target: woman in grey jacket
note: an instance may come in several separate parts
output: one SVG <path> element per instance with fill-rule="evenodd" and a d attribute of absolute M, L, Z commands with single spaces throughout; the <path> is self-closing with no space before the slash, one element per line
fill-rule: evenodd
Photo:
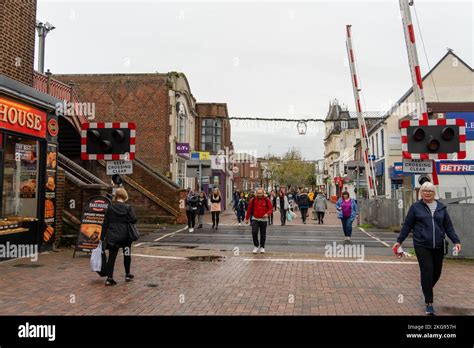
<path fill-rule="evenodd" d="M 422 199 L 411 206 L 408 212 L 396 243 L 393 245 L 394 251 L 398 249 L 411 230 L 413 231 L 413 242 L 420 269 L 421 277 L 421 283 L 426 305 L 426 315 L 435 315 L 433 305 L 433 289 L 440 277 L 441 273 L 444 254 L 444 241 L 446 234 L 454 244 L 457 252 L 461 251 L 461 247 L 460 240 L 456 233 L 445 205 L 439 201 L 435 200 L 435 186 L 429 182 L 425 182 L 420 189 Z"/>
<path fill-rule="evenodd" d="M 318 224 L 324 224 L 324 218 L 325 212 L 327 209 L 327 201 L 324 195 L 323 195 L 320 191 L 314 201 L 314 210 L 316 211 L 318 220 Z"/>

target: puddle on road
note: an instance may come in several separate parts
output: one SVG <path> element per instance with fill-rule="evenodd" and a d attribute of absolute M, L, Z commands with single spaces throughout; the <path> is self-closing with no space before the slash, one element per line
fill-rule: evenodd
<path fill-rule="evenodd" d="M 36 268 L 44 266 L 41 264 L 36 264 L 32 263 L 30 264 L 19 264 L 13 265 L 13 267 L 24 268 Z"/>
<path fill-rule="evenodd" d="M 225 261 L 225 257 L 223 256 L 209 255 L 205 255 L 203 256 L 191 256 L 187 257 L 188 260 L 195 261 L 205 261 L 216 262 Z"/>

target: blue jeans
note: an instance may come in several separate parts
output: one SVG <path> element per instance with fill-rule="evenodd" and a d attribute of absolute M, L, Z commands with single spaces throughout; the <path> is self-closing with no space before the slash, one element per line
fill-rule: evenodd
<path fill-rule="evenodd" d="M 349 218 L 342 218 L 341 221 L 342 221 L 343 231 L 345 236 L 347 237 L 351 237 L 352 231 L 352 220 Z"/>

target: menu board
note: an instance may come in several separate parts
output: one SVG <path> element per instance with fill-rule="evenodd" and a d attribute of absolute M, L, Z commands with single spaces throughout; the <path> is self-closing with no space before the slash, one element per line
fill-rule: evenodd
<path fill-rule="evenodd" d="M 101 196 L 95 196 L 90 198 L 85 205 L 82 216 L 81 221 L 80 231 L 77 239 L 76 250 L 88 250 L 95 249 L 98 245 L 102 231 L 102 227 L 108 207 L 111 203 L 107 197 Z"/>
<path fill-rule="evenodd" d="M 45 229 L 43 233 L 43 244 L 48 244 L 53 243 L 56 224 L 55 218 L 56 204 L 56 189 L 57 145 L 48 143 L 47 148 L 47 160 L 45 184 L 45 200 L 44 215 Z"/>

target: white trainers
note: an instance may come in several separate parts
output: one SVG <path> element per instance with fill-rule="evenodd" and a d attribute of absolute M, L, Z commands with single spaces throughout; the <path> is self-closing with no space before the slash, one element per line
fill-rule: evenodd
<path fill-rule="evenodd" d="M 258 247 L 254 247 L 253 252 L 255 254 L 257 254 L 259 252 L 259 248 Z"/>
<path fill-rule="evenodd" d="M 265 253 L 265 248 L 260 248 L 260 253 L 263 253 L 261 254 Z"/>
<path fill-rule="evenodd" d="M 189 231 L 190 233 L 194 231 L 194 228 L 189 228 Z"/>
<path fill-rule="evenodd" d="M 241 226 L 241 223 L 239 221 L 238 226 Z"/>

